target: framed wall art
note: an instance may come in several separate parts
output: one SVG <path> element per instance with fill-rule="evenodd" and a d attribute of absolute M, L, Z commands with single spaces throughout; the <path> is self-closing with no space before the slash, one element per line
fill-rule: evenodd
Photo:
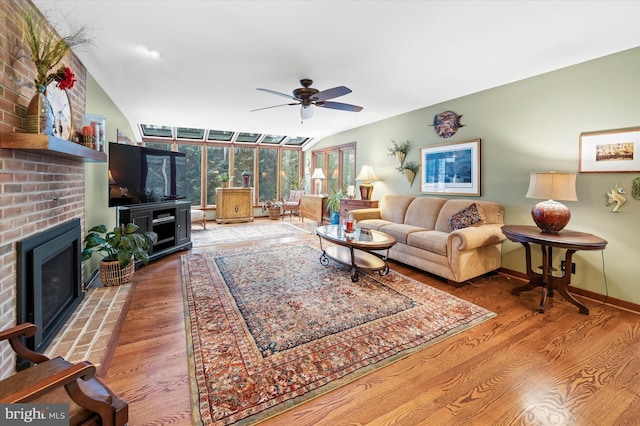
<path fill-rule="evenodd" d="M 584 173 L 599 173 L 640 172 L 640 127 L 620 129 L 596 132 L 580 133 L 579 152 L 579 172 Z"/>
<path fill-rule="evenodd" d="M 433 145 L 421 148 L 421 162 L 420 166 L 421 180 L 421 192 L 428 194 L 442 194 L 480 196 L 480 139 L 461 142 Z"/>

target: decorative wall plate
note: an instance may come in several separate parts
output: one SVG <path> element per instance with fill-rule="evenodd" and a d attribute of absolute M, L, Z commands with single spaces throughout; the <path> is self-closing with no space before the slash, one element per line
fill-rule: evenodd
<path fill-rule="evenodd" d="M 448 138 L 452 136 L 456 133 L 458 129 L 465 126 L 458 123 L 462 115 L 458 116 L 455 112 L 450 111 L 446 111 L 439 114 L 435 115 L 433 125 L 438 136 L 444 138 Z"/>
<path fill-rule="evenodd" d="M 57 82 L 54 81 L 47 86 L 46 95 L 53 111 L 54 121 L 53 135 L 64 140 L 70 140 L 72 128 L 70 102 L 66 91 L 57 87 Z"/>
<path fill-rule="evenodd" d="M 640 200 L 640 176 L 639 178 L 635 178 L 632 183 L 632 197 L 637 200 Z"/>

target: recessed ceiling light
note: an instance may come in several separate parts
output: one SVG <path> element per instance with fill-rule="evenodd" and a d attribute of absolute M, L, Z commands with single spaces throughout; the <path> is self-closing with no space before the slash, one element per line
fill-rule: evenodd
<path fill-rule="evenodd" d="M 145 56 L 157 59 L 161 57 L 161 53 L 159 51 L 151 49 L 151 48 L 143 46 L 136 47 L 136 51 L 142 55 Z"/>

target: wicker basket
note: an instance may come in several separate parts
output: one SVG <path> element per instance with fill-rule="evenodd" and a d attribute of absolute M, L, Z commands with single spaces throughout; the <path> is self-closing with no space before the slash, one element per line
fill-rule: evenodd
<path fill-rule="evenodd" d="M 126 268 L 121 268 L 118 261 L 101 261 L 99 270 L 100 274 L 100 279 L 105 286 L 116 286 L 130 282 L 135 271 L 135 262 L 133 258 Z"/>
<path fill-rule="evenodd" d="M 268 209 L 269 214 L 269 218 L 272 220 L 277 220 L 280 218 L 281 214 L 281 210 L 280 206 L 276 205 L 274 206 L 270 206 Z"/>

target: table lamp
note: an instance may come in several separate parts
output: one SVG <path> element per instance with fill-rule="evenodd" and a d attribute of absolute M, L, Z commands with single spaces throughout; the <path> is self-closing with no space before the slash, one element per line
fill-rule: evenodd
<path fill-rule="evenodd" d="M 314 184 L 315 193 L 316 195 L 320 195 L 321 194 L 322 186 L 322 179 L 325 179 L 325 176 L 323 172 L 322 168 L 315 168 L 313 173 L 311 177 L 311 179 L 315 179 Z"/>
<path fill-rule="evenodd" d="M 372 166 L 368 165 L 363 165 L 357 177 L 356 176 L 356 181 L 364 181 L 359 187 L 361 195 L 361 199 L 370 201 L 373 189 L 373 185 L 369 181 L 374 180 L 372 181 L 378 180 L 373 170 Z"/>
<path fill-rule="evenodd" d="M 576 173 L 559 173 L 553 172 L 532 172 L 530 175 L 530 181 L 526 198 L 544 199 L 547 201 L 542 201 L 538 203 L 532 208 L 531 213 L 533 220 L 543 233 L 557 233 L 567 225 L 570 219 L 571 215 L 569 208 L 556 200 L 571 201 L 577 201 L 576 188 Z"/>

